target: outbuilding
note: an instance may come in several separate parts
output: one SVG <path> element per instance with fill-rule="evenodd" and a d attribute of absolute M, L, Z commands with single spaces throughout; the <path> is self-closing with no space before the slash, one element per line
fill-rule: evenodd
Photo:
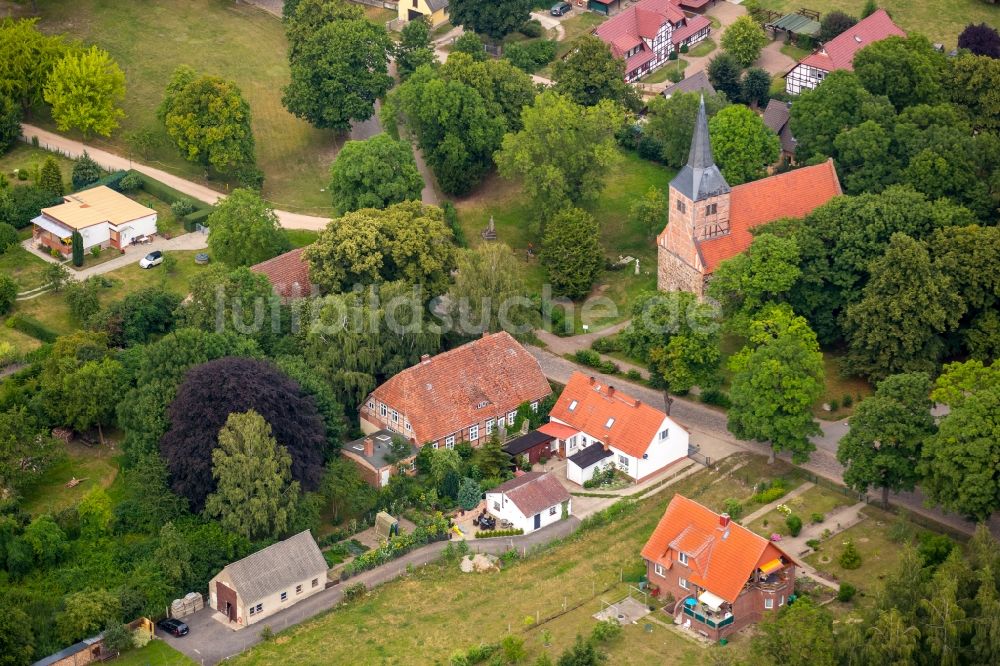
<path fill-rule="evenodd" d="M 210 606 L 227 617 L 230 623 L 245 626 L 257 622 L 325 589 L 328 566 L 316 542 L 308 530 L 274 544 L 227 566 L 209 582 Z"/>
<path fill-rule="evenodd" d="M 528 533 L 554 523 L 571 514 L 571 495 L 553 474 L 540 472 L 528 472 L 506 482 L 486 493 L 486 505 L 489 512 L 500 520 L 506 520 L 516 528 Z"/>
<path fill-rule="evenodd" d="M 557 439 L 551 435 L 539 430 L 529 432 L 506 443 L 502 449 L 515 460 L 521 456 L 526 456 L 530 464 L 534 465 L 540 462 L 542 458 L 547 459 L 558 455 L 558 446 Z"/>

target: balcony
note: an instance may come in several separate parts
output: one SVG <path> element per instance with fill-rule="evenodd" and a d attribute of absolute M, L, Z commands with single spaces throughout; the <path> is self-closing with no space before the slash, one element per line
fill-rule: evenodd
<path fill-rule="evenodd" d="M 693 608 L 684 604 L 683 611 L 684 614 L 705 625 L 712 628 L 717 629 L 733 624 L 735 618 L 731 614 L 725 617 L 721 614 L 712 613 L 700 607 Z"/>

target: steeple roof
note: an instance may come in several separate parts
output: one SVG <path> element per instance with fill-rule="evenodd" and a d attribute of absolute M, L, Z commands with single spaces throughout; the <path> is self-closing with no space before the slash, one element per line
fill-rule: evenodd
<path fill-rule="evenodd" d="M 692 138 L 688 162 L 671 182 L 671 186 L 693 201 L 697 201 L 730 192 L 730 187 L 714 162 L 711 146 L 704 100 L 702 95 Z"/>

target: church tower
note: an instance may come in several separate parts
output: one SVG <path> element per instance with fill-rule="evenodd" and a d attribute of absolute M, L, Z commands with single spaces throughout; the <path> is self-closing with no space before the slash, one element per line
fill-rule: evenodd
<path fill-rule="evenodd" d="M 714 162 L 710 141 L 704 101 L 702 96 L 695 125 L 687 164 L 682 168 L 669 185 L 669 200 L 668 225 L 658 238 L 658 288 L 668 291 L 689 291 L 702 296 L 706 268 L 698 248 L 698 242 L 727 235 L 730 230 L 730 187 Z"/>

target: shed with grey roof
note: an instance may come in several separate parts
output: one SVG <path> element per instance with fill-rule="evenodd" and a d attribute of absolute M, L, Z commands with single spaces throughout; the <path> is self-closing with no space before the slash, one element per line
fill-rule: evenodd
<path fill-rule="evenodd" d="M 231 623 L 244 626 L 254 623 L 325 589 L 328 566 L 316 542 L 308 530 L 278 542 L 227 566 L 212 579 L 209 585 L 211 607 L 226 616 Z"/>

